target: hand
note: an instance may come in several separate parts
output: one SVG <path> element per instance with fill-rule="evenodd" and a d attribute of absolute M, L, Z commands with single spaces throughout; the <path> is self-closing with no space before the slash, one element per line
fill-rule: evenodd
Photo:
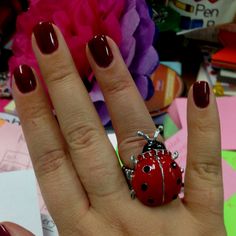
<path fill-rule="evenodd" d="M 52 114 L 48 100 L 35 72 L 25 65 L 15 70 L 13 88 L 16 105 L 37 177 L 47 206 L 57 226 L 61 236 L 96 235 L 135 235 L 154 235 L 159 236 L 194 235 L 226 235 L 223 218 L 223 195 L 221 165 L 221 153 L 219 119 L 215 99 L 206 82 L 195 83 L 190 90 L 188 98 L 188 157 L 185 177 L 184 200 L 177 199 L 164 206 L 153 208 L 142 205 L 137 199 L 132 200 L 124 177 L 120 167 L 115 153 L 74 64 L 65 42 L 58 28 L 48 23 L 41 23 L 35 28 L 32 40 L 32 45 L 51 99 L 57 115 L 58 122 Z M 90 41 L 86 49 L 88 58 L 104 96 L 118 141 L 120 155 L 125 164 L 129 167 L 129 159 L 131 155 L 140 153 L 145 143 L 142 138 L 135 136 L 138 129 L 153 136 L 155 126 L 115 44 L 111 39 L 98 36 Z"/>

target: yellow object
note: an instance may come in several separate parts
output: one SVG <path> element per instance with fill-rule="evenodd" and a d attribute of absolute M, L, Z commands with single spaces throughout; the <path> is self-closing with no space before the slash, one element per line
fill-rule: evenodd
<path fill-rule="evenodd" d="M 193 6 L 189 4 L 184 3 L 178 0 L 173 0 L 174 5 L 178 8 L 185 11 L 192 13 L 194 10 L 194 6 Z"/>
<path fill-rule="evenodd" d="M 213 91 L 216 96 L 224 96 L 224 89 L 220 83 L 216 83 L 213 88 Z"/>

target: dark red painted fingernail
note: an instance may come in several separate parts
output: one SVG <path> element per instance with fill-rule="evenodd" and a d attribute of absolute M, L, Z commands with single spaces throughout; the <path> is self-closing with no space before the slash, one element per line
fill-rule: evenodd
<path fill-rule="evenodd" d="M 40 22 L 34 27 L 33 32 L 35 36 L 38 46 L 43 54 L 50 54 L 57 50 L 58 46 L 58 40 L 52 24 L 51 22 Z"/>
<path fill-rule="evenodd" d="M 36 80 L 32 70 L 29 66 L 25 65 L 21 65 L 14 70 L 14 74 L 15 82 L 19 90 L 23 93 L 27 93 L 32 91 L 35 90 L 37 83 L 36 85 Z"/>
<path fill-rule="evenodd" d="M 111 63 L 113 59 L 113 55 L 106 38 L 104 35 L 98 35 L 89 41 L 88 45 L 92 55 L 97 64 L 101 67 L 108 67 Z"/>
<path fill-rule="evenodd" d="M 201 108 L 205 108 L 209 105 L 210 99 L 210 91 L 208 83 L 204 81 L 197 81 L 199 82 L 195 82 L 193 86 L 193 95 L 194 101 L 197 107 Z"/>
<path fill-rule="evenodd" d="M 0 236 L 12 236 L 10 234 L 4 226 L 0 224 Z"/>

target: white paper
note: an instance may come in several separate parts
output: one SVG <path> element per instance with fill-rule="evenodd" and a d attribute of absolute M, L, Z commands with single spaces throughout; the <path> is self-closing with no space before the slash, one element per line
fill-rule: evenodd
<path fill-rule="evenodd" d="M 181 24 L 182 28 L 186 33 L 192 30 L 196 30 L 196 28 L 203 28 L 232 22 L 234 18 L 235 14 L 236 6 L 236 0 L 194 0 L 196 1 L 190 0 L 173 0 L 169 2 L 169 6 L 181 15 Z"/>
<path fill-rule="evenodd" d="M 16 124 L 20 125 L 20 121 L 18 117 L 14 115 L 9 114 L 0 112 L 0 119 L 4 120 L 12 124 Z"/>
<path fill-rule="evenodd" d="M 22 170 L 19 171 L 0 173 L 0 187 L 1 191 L 0 196 L 0 222 L 5 221 L 9 221 L 18 224 L 27 229 L 37 236 L 43 236 L 40 211 L 39 206 L 37 193 L 36 188 L 36 183 L 35 176 L 33 170 Z"/>

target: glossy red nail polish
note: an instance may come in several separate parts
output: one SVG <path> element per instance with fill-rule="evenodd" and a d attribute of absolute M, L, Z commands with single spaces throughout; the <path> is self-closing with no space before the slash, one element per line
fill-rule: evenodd
<path fill-rule="evenodd" d="M 12 236 L 10 234 L 4 226 L 0 224 L 0 236 Z"/>
<path fill-rule="evenodd" d="M 113 59 L 113 55 L 106 38 L 104 35 L 98 35 L 93 38 L 93 39 L 89 41 L 88 45 L 92 55 L 97 64 L 101 67 L 108 67 L 111 63 Z"/>
<path fill-rule="evenodd" d="M 37 42 L 39 48 L 43 54 L 50 54 L 57 50 L 58 46 L 58 40 L 52 24 L 53 23 L 47 22 L 40 22 L 34 27 L 33 32 Z"/>
<path fill-rule="evenodd" d="M 27 93 L 32 91 L 35 90 L 37 83 L 36 85 L 36 80 L 32 70 L 29 66 L 25 65 L 21 65 L 14 70 L 14 74 L 15 82 L 19 90 L 23 93 Z"/>
<path fill-rule="evenodd" d="M 197 81 L 199 82 L 195 82 L 193 86 L 193 95 L 194 101 L 197 107 L 201 108 L 205 108 L 209 105 L 210 99 L 210 91 L 208 83 L 204 81 Z"/>

